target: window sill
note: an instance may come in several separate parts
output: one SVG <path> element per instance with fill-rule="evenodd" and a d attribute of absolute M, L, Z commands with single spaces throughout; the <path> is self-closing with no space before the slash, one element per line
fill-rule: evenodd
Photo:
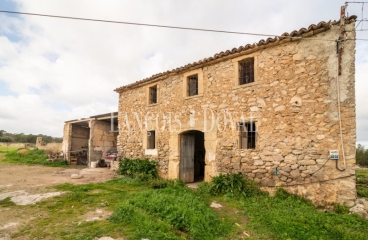
<path fill-rule="evenodd" d="M 185 101 L 187 99 L 191 99 L 199 97 L 203 97 L 203 94 L 197 94 L 199 95 L 188 96 L 184 97 Z"/>
<path fill-rule="evenodd" d="M 153 107 L 159 105 L 159 103 L 156 103 L 152 104 L 147 104 L 146 107 Z"/>
<path fill-rule="evenodd" d="M 145 155 L 150 156 L 157 156 L 158 154 L 158 153 L 157 149 L 145 149 Z"/>
<path fill-rule="evenodd" d="M 258 82 L 253 82 L 251 83 L 239 85 L 233 87 L 233 90 L 236 89 L 250 87 L 262 84 Z"/>

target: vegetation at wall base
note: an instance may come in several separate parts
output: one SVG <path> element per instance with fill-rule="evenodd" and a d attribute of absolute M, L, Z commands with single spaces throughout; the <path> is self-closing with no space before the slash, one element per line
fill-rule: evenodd
<path fill-rule="evenodd" d="M 221 174 L 221 175 L 214 177 L 211 182 L 202 182 L 198 187 L 198 191 L 205 194 L 210 194 L 215 196 L 219 196 L 221 195 L 229 197 L 248 197 L 260 195 L 266 195 L 269 193 L 261 191 L 256 183 L 247 179 L 246 175 L 238 174 Z"/>
<path fill-rule="evenodd" d="M 117 171 L 118 174 L 129 176 L 133 178 L 141 178 L 143 182 L 144 181 L 147 181 L 151 179 L 154 179 L 158 177 L 157 169 L 156 168 L 157 164 L 155 161 L 151 161 L 148 159 L 133 159 L 125 158 L 119 162 L 119 168 Z"/>
<path fill-rule="evenodd" d="M 33 150 L 29 150 L 29 152 L 21 154 L 17 152 L 19 151 L 17 150 L 9 151 L 9 152 L 5 154 L 5 160 L 3 161 L 6 161 L 10 163 L 18 163 L 32 165 L 41 165 L 58 167 L 67 165 L 67 162 L 63 160 L 52 162 L 48 162 L 47 159 L 47 155 L 43 150 L 35 149 L 31 149 Z"/>

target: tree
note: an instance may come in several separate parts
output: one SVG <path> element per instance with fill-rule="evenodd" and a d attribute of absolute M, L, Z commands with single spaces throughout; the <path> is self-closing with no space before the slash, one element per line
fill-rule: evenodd
<path fill-rule="evenodd" d="M 368 164 L 368 150 L 364 148 L 364 146 L 360 144 L 359 143 L 356 149 L 356 163 L 360 166 L 367 166 Z"/>

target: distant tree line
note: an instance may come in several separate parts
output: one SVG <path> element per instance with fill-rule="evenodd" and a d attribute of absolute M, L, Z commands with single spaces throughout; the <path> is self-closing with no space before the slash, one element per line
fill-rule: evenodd
<path fill-rule="evenodd" d="M 58 137 L 54 137 L 46 135 L 40 134 L 37 135 L 20 133 L 9 133 L 4 130 L 0 130 L 0 142 L 7 142 L 12 143 L 10 142 L 25 143 L 36 143 L 37 136 L 38 137 L 42 137 L 43 142 L 48 143 L 54 142 L 56 143 L 60 143 L 62 142 L 62 138 Z"/>
<path fill-rule="evenodd" d="M 356 161 L 357 165 L 362 166 L 368 166 L 368 149 L 366 149 L 360 144 L 358 144 L 356 151 Z"/>

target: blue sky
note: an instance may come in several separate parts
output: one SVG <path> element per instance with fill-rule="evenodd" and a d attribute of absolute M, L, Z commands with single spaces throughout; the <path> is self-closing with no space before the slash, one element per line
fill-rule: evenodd
<path fill-rule="evenodd" d="M 0 128 L 12 132 L 39 133 L 62 136 L 63 124 L 65 120 L 79 118 L 117 110 L 118 96 L 113 90 L 117 87 L 146 78 L 153 74 L 172 69 L 211 56 L 219 52 L 260 40 L 260 37 L 174 30 L 101 23 L 85 22 L 8 14 L 0 13 Z M 340 6 L 346 1 L 326 0 L 303 0 L 255 1 L 233 0 L 231 4 L 224 0 L 179 0 L 175 1 L 163 0 L 109 0 L 78 0 L 78 8 L 74 0 L 0 0 L 0 9 L 38 13 L 167 25 L 273 34 L 277 35 L 324 21 L 339 19 Z M 358 143 L 363 143 L 368 149 L 368 114 L 366 93 L 368 89 L 367 79 L 368 69 L 368 42 L 357 41 L 356 54 L 356 84 Z M 349 4 L 348 13 L 361 16 L 361 4 Z M 357 38 L 368 38 L 368 31 L 358 33 Z M 368 22 L 364 22 L 364 28 L 368 30 Z M 368 17 L 368 5 L 364 12 Z"/>

